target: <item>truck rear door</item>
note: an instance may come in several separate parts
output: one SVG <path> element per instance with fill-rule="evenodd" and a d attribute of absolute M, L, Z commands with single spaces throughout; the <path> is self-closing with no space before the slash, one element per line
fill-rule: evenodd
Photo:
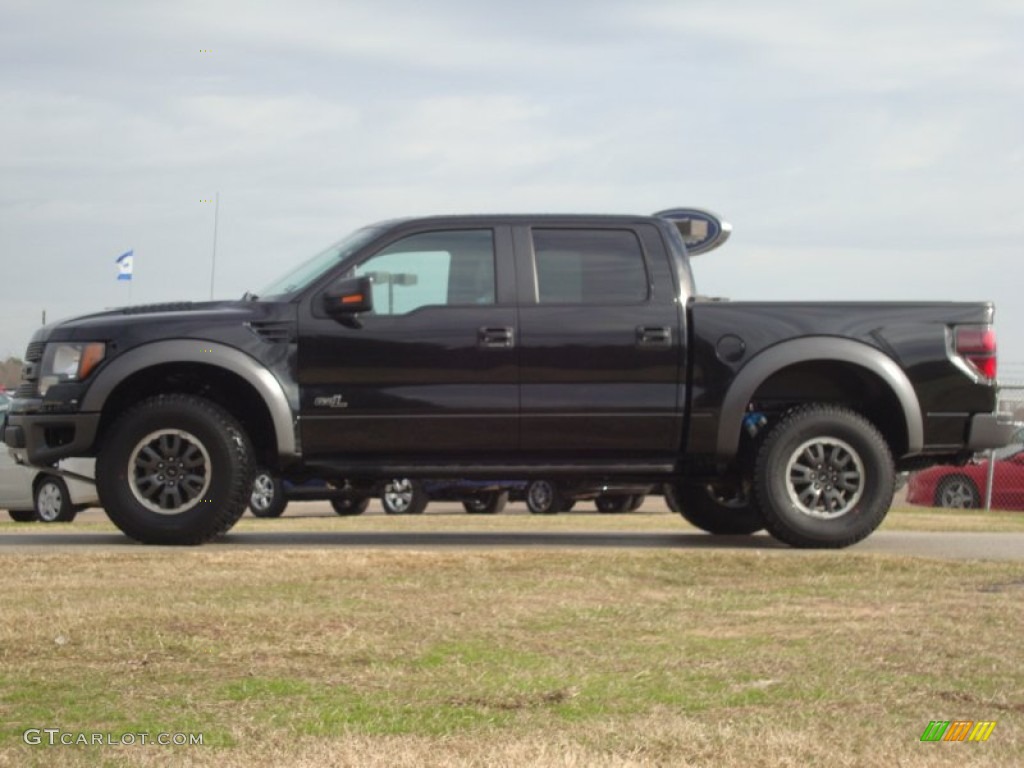
<path fill-rule="evenodd" d="M 685 345 L 681 313 L 664 243 L 656 227 L 646 224 L 562 223 L 519 227 L 514 232 L 520 313 L 521 450 L 527 455 L 554 454 L 594 459 L 608 456 L 641 458 L 674 455 L 680 450 L 682 429 L 681 366 Z"/>

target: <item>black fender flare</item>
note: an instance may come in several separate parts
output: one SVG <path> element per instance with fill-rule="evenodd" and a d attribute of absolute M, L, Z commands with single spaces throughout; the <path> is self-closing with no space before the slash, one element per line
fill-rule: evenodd
<path fill-rule="evenodd" d="M 167 363 L 197 363 L 219 367 L 234 373 L 252 385 L 262 399 L 270 414 L 274 429 L 278 454 L 282 456 L 298 456 L 298 451 L 293 414 L 286 392 L 276 377 L 261 363 L 238 349 L 216 342 L 194 339 L 175 339 L 158 341 L 138 346 L 119 355 L 99 371 L 87 391 L 81 405 L 81 411 L 100 412 L 115 388 L 133 374 L 148 368 Z"/>
<path fill-rule="evenodd" d="M 772 346 L 753 357 L 737 374 L 723 400 L 717 435 L 716 454 L 722 458 L 732 458 L 738 451 L 742 422 L 748 405 L 759 386 L 773 374 L 794 364 L 818 361 L 832 361 L 852 364 L 870 371 L 885 383 L 899 401 L 904 418 L 907 437 L 907 455 L 920 453 L 924 443 L 923 419 L 920 405 L 915 389 L 904 371 L 893 359 L 878 349 L 857 341 L 833 337 L 805 337 Z"/>

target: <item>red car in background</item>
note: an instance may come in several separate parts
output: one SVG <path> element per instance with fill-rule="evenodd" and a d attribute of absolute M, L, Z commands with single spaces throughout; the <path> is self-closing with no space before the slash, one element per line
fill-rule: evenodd
<path fill-rule="evenodd" d="M 978 508 L 984 506 L 988 485 L 989 459 L 970 462 L 963 466 L 936 466 L 910 474 L 907 485 L 907 501 L 912 504 L 951 508 Z M 1024 449 L 1015 445 L 1014 452 L 1001 456 L 996 456 L 993 482 L 992 509 L 1024 510 Z"/>

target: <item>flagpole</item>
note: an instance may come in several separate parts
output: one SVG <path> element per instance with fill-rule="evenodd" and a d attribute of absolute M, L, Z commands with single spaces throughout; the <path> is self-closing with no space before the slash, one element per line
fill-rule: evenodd
<path fill-rule="evenodd" d="M 212 301 L 214 297 L 214 285 L 216 258 L 217 236 L 219 208 L 219 191 L 215 195 L 215 213 L 213 233 L 213 242 L 211 264 L 210 287 L 210 300 Z"/>

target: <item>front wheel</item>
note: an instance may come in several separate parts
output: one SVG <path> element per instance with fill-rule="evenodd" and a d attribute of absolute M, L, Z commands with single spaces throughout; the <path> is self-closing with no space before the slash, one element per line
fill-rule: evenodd
<path fill-rule="evenodd" d="M 387 514 L 419 514 L 423 513 L 429 501 L 427 494 L 420 482 L 407 478 L 396 478 L 385 485 L 381 497 L 381 504 Z"/>
<path fill-rule="evenodd" d="M 230 529 L 244 512 L 252 494 L 253 476 L 250 442 L 236 419 L 222 407 L 202 397 L 180 394 L 166 394 L 146 399 L 126 411 L 112 426 L 97 459 L 97 489 L 101 503 L 113 523 L 128 536 L 147 544 L 191 545 L 203 543 Z"/>
<path fill-rule="evenodd" d="M 874 425 L 852 410 L 835 405 L 813 404 L 792 409 L 769 433 L 758 451 L 754 474 L 755 493 L 769 532 L 778 539 L 796 547 L 839 548 L 848 546 L 867 537 L 881 524 L 892 502 L 895 478 L 893 462 L 887 443 Z"/>
<path fill-rule="evenodd" d="M 46 476 L 39 480 L 36 486 L 34 496 L 35 514 L 40 521 L 48 523 L 73 522 L 77 512 L 71 501 L 69 490 L 63 479 L 55 476 Z"/>
<path fill-rule="evenodd" d="M 259 469 L 254 478 L 248 507 L 254 516 L 264 518 L 276 518 L 281 516 L 287 507 L 288 501 L 285 494 L 282 481 L 267 470 Z"/>
<path fill-rule="evenodd" d="M 749 535 L 764 528 L 764 520 L 756 503 L 743 488 L 730 486 L 722 486 L 711 483 L 679 483 L 665 485 L 664 492 L 668 506 L 694 526 L 714 535 Z"/>
<path fill-rule="evenodd" d="M 8 513 L 12 520 L 15 522 L 23 523 L 34 522 L 38 520 L 37 514 L 35 510 L 9 510 Z"/>

